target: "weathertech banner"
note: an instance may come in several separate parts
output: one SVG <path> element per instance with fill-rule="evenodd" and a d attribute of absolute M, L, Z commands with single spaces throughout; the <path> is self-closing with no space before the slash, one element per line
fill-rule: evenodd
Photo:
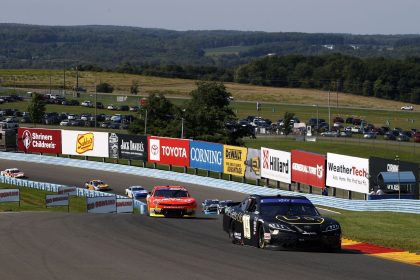
<path fill-rule="evenodd" d="M 116 196 L 99 196 L 95 197 L 87 197 L 87 212 L 90 213 L 114 213 L 117 211 L 116 206 L 117 208 L 116 203 L 117 201 Z"/>
<path fill-rule="evenodd" d="M 261 178 L 260 165 L 261 157 L 260 159 L 261 151 L 258 149 L 248 148 L 247 155 L 246 166 L 245 177 L 251 179 L 259 179 Z"/>
<path fill-rule="evenodd" d="M 190 160 L 189 158 L 190 154 L 190 148 L 189 146 L 190 140 L 184 139 L 169 138 L 149 136 L 148 139 L 148 161 L 157 163 L 162 164 L 166 164 L 180 166 L 189 166 Z"/>
<path fill-rule="evenodd" d="M 58 195 L 46 195 L 46 199 L 45 200 L 46 206 L 68 206 L 69 204 L 69 195 L 67 194 L 60 194 Z"/>
<path fill-rule="evenodd" d="M 363 193 L 369 193 L 369 160 L 364 158 L 354 157 L 331 153 L 327 153 L 327 174 L 326 185 L 331 187 L 335 187 L 341 189 Z"/>
<path fill-rule="evenodd" d="M 62 130 L 62 154 L 85 156 L 109 157 L 108 137 L 108 133 L 104 132 L 77 131 L 76 131 Z"/>
<path fill-rule="evenodd" d="M 224 153 L 224 173 L 233 175 L 238 176 L 244 176 L 245 174 L 245 162 L 247 159 L 247 148 L 227 145 L 223 145 Z"/>
<path fill-rule="evenodd" d="M 212 143 L 200 141 L 190 141 L 190 167 L 205 170 L 217 172 L 223 172 L 223 145 L 221 144 Z"/>
<path fill-rule="evenodd" d="M 18 128 L 18 150 L 21 151 L 31 153 L 40 153 L 61 154 L 62 151 L 61 146 L 61 130 L 48 129 L 26 128 Z"/>
<path fill-rule="evenodd" d="M 20 196 L 19 189 L 1 189 L 0 192 L 0 202 L 19 202 L 20 200 Z"/>
<path fill-rule="evenodd" d="M 133 199 L 129 198 L 118 198 L 116 203 L 117 207 L 117 213 L 133 213 L 134 208 L 133 205 Z"/>
<path fill-rule="evenodd" d="M 261 150 L 261 177 L 270 179 L 286 183 L 291 183 L 291 152 L 280 151 L 262 147 Z"/>
<path fill-rule="evenodd" d="M 324 155 L 307 152 L 299 150 L 291 150 L 292 166 L 292 181 L 320 188 L 325 188 L 325 166 L 326 158 Z"/>

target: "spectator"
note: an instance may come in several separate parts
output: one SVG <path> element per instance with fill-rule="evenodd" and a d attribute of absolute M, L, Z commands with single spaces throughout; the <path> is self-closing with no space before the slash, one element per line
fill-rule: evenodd
<path fill-rule="evenodd" d="M 385 194 L 383 190 L 380 188 L 379 188 L 376 193 L 376 195 L 384 195 Z"/>
<path fill-rule="evenodd" d="M 328 196 L 328 186 L 325 186 L 322 191 L 322 195 L 324 196 Z"/>

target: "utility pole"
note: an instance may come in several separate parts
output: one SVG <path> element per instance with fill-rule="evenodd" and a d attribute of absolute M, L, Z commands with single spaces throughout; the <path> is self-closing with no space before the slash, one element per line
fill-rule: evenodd
<path fill-rule="evenodd" d="M 329 127 L 329 131 L 331 131 L 331 114 L 330 99 L 330 89 L 328 92 L 328 113 L 329 123 L 328 121 Z"/>
<path fill-rule="evenodd" d="M 63 77 L 64 82 L 63 87 L 63 97 L 65 97 L 66 91 L 66 63 L 64 58 L 64 62 Z"/>
<path fill-rule="evenodd" d="M 145 109 L 145 120 L 144 131 L 144 135 L 147 135 L 147 109 Z"/>

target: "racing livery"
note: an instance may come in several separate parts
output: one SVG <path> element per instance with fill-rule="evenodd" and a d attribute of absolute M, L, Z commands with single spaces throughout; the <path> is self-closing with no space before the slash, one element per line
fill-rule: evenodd
<path fill-rule="evenodd" d="M 284 249 L 310 246 L 324 249 L 330 251 L 337 251 L 341 249 L 341 228 L 338 222 L 330 218 L 321 216 L 315 207 L 306 197 L 300 196 L 268 196 L 250 195 L 244 200 L 234 206 L 227 207 L 223 216 L 223 229 L 228 233 L 232 243 L 255 246 L 261 248 L 271 247 Z"/>
<path fill-rule="evenodd" d="M 214 214 L 218 214 L 218 209 L 220 201 L 217 199 L 205 199 L 202 203 L 202 210 L 204 214 L 209 215 Z"/>
<path fill-rule="evenodd" d="M 102 180 L 94 179 L 95 180 L 91 180 L 85 183 L 85 188 L 90 189 L 88 190 L 102 191 L 106 191 L 110 190 L 110 189 L 109 185 L 103 182 Z"/>
<path fill-rule="evenodd" d="M 147 202 L 147 207 L 149 216 L 156 217 L 165 217 L 169 216 L 176 217 L 191 217 L 195 216 L 195 212 L 197 207 L 196 200 L 192 198 L 186 188 L 181 186 L 155 186 L 146 200 Z"/>
<path fill-rule="evenodd" d="M 5 169 L 5 170 L 0 172 L 1 177 L 2 176 L 16 178 L 25 178 L 25 174 L 17 168 L 8 168 L 10 169 Z"/>

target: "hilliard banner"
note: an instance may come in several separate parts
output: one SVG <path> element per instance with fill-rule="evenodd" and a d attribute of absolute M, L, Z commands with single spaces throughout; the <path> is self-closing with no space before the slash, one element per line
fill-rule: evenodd
<path fill-rule="evenodd" d="M 158 137 L 148 136 L 148 161 L 163 164 L 167 164 L 179 166 L 189 166 L 190 160 L 190 150 L 189 146 L 190 140 L 186 139 L 166 138 L 162 137 Z"/>
<path fill-rule="evenodd" d="M 223 145 L 221 144 L 212 143 L 200 141 L 190 141 L 190 167 L 205 170 L 217 172 L 223 172 Z"/>
<path fill-rule="evenodd" d="M 247 158 L 247 148 L 227 145 L 223 145 L 224 157 L 224 173 L 239 176 L 244 176 L 245 174 L 245 162 Z"/>
<path fill-rule="evenodd" d="M 368 194 L 369 192 L 369 160 L 364 158 L 354 157 L 331 153 L 327 153 L 327 174 L 326 185 L 332 187 Z"/>
<path fill-rule="evenodd" d="M 261 150 L 261 177 L 270 179 L 286 183 L 291 183 L 291 152 L 280 151 L 262 147 Z"/>
<path fill-rule="evenodd" d="M 62 130 L 62 153 L 64 154 L 84 156 L 109 157 L 108 137 L 108 133 L 104 132 L 75 131 Z"/>
<path fill-rule="evenodd" d="M 19 151 L 27 152 L 32 153 L 32 152 L 39 153 L 61 154 L 62 151 L 61 146 L 61 130 L 46 129 L 30 128 L 18 128 L 18 147 Z"/>
<path fill-rule="evenodd" d="M 307 152 L 299 150 L 291 150 L 292 166 L 292 181 L 320 188 L 325 188 L 325 167 L 326 157 L 323 155 Z"/>
<path fill-rule="evenodd" d="M 247 159 L 245 163 L 246 166 L 245 177 L 251 179 L 260 179 L 261 177 L 260 164 L 261 159 L 260 158 L 261 151 L 258 149 L 248 148 L 247 155 Z"/>

